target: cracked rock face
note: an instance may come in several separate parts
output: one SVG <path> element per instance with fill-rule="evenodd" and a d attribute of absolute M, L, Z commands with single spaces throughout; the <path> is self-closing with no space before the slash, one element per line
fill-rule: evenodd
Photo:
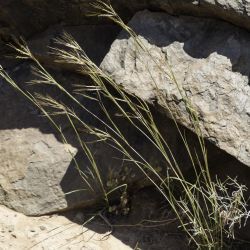
<path fill-rule="evenodd" d="M 132 39 L 122 33 L 113 44 L 110 51 L 104 59 L 101 65 L 102 69 L 111 75 L 118 84 L 122 84 L 127 91 L 138 96 L 148 102 L 158 102 L 163 108 L 167 104 L 179 123 L 189 128 L 191 124 L 182 98 L 175 83 L 169 80 L 169 69 L 167 61 L 180 86 L 186 93 L 198 113 L 203 134 L 205 138 L 250 167 L 250 88 L 249 84 L 250 66 L 250 37 L 249 33 L 231 25 L 217 20 L 188 17 L 175 17 L 162 13 L 152 13 L 147 10 L 136 14 L 129 24 L 137 33 L 146 48 L 147 52 L 140 51 Z M 164 112 L 168 113 L 166 107 Z"/>

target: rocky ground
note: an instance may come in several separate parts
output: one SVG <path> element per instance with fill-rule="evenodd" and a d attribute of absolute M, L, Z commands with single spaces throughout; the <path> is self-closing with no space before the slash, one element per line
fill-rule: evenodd
<path fill-rule="evenodd" d="M 131 248 L 113 236 L 109 236 L 106 240 L 102 239 L 107 235 L 96 232 L 78 224 L 72 222 L 64 216 L 57 215 L 37 217 L 28 217 L 22 214 L 13 211 L 1 205 L 0 210 L 0 250 L 33 249 L 46 249 L 50 250 L 63 249 L 97 249 L 117 249 L 126 250 Z M 79 212 L 76 216 L 83 216 Z"/>
<path fill-rule="evenodd" d="M 103 214 L 99 217 L 98 214 L 92 222 L 82 225 L 97 212 L 82 210 L 68 212 L 62 215 L 57 214 L 37 217 L 29 217 L 0 205 L 0 250 L 25 250 L 27 249 L 38 250 L 42 249 L 47 250 L 55 250 L 59 249 L 72 250 L 86 249 L 89 250 L 110 250 L 147 249 L 155 249 L 183 250 L 187 249 L 185 238 L 176 227 L 175 220 L 170 219 L 165 206 L 159 199 L 158 195 L 150 190 L 142 191 L 132 197 L 132 208 L 129 216 L 107 216 Z M 161 218 L 157 217 L 163 222 L 149 224 L 142 222 L 144 218 L 153 220 L 159 213 Z M 149 194 L 153 195 L 151 199 Z M 164 218 L 168 218 L 167 222 Z"/>

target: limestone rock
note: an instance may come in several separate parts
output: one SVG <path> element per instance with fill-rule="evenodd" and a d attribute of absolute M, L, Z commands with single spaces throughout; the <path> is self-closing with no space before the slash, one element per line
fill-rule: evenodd
<path fill-rule="evenodd" d="M 69 145 L 58 142 L 53 134 L 43 134 L 38 129 L 32 128 L 27 129 L 0 130 L 0 155 L 1 163 L 0 186 L 0 203 L 26 214 L 33 215 L 44 214 L 60 210 L 67 208 L 67 203 L 64 193 L 59 184 L 66 172 L 72 160 L 72 156 L 76 154 L 76 149 Z"/>
<path fill-rule="evenodd" d="M 111 75 L 118 84 L 122 84 L 127 91 L 151 103 L 157 102 L 163 107 L 167 104 L 179 123 L 187 127 L 191 126 L 188 113 L 186 111 L 183 99 L 175 83 L 169 80 L 170 67 L 181 89 L 185 91 L 189 99 L 198 113 L 203 134 L 205 138 L 250 167 L 250 88 L 249 84 L 250 66 L 250 36 L 248 32 L 221 21 L 180 16 L 176 17 L 163 13 L 154 13 L 147 11 L 137 13 L 129 24 L 137 33 L 146 48 L 146 52 L 139 49 L 135 44 L 132 38 L 128 38 L 123 32 L 112 45 L 110 51 L 104 59 L 101 65 L 102 69 Z"/>

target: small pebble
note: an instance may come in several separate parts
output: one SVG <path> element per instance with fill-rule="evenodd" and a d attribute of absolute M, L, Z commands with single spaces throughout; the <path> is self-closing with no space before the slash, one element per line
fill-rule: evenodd
<path fill-rule="evenodd" d="M 46 227 L 42 225 L 43 226 L 38 227 L 41 228 L 39 229 L 43 231 L 46 230 Z"/>

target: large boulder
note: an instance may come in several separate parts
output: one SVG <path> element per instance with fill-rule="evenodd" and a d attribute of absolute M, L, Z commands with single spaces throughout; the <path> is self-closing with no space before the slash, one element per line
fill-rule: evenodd
<path fill-rule="evenodd" d="M 152 103 L 158 103 L 171 118 L 172 113 L 178 122 L 187 127 L 191 127 L 189 116 L 185 104 L 185 99 L 180 93 L 179 88 L 185 93 L 198 113 L 203 136 L 218 147 L 230 154 L 246 165 L 250 166 L 250 88 L 249 84 L 250 66 L 250 36 L 248 32 L 222 21 L 189 17 L 176 17 L 163 13 L 144 11 L 136 14 L 128 25 L 133 28 L 146 49 L 142 50 L 135 43 L 133 38 L 129 37 L 123 32 L 112 45 L 110 51 L 104 59 L 101 65 L 102 69 L 113 77 L 117 84 L 122 84 L 128 92 L 136 95 L 146 101 Z M 177 80 L 179 86 L 169 79 L 170 68 Z"/>
<path fill-rule="evenodd" d="M 0 130 L 0 155 L 1 163 L 0 186 L 0 203 L 23 213 L 31 215 L 38 215 L 60 210 L 67 208 L 67 202 L 63 191 L 59 184 L 66 172 L 77 150 L 69 145 L 58 142 L 53 134 L 43 134 L 38 129 L 33 128 L 23 129 Z"/>

